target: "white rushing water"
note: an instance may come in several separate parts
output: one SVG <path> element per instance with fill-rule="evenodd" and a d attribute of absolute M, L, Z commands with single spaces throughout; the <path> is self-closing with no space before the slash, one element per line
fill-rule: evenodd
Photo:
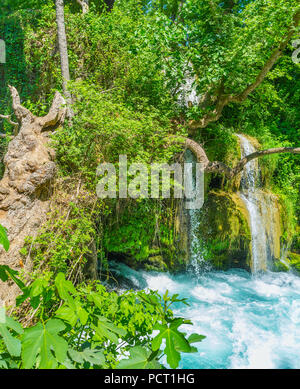
<path fill-rule="evenodd" d="M 258 189 L 257 189 L 259 178 L 259 168 L 257 159 L 254 159 L 247 163 L 242 173 L 241 182 L 241 191 L 240 196 L 243 201 L 244 202 L 249 213 L 250 225 L 252 241 L 252 272 L 256 273 L 259 271 L 268 269 L 268 260 L 267 241 L 265 221 L 262 217 L 263 208 L 265 205 Z M 249 140 L 244 135 L 236 134 L 240 140 L 241 150 L 241 156 L 242 158 L 256 151 L 256 150 Z"/>
<path fill-rule="evenodd" d="M 117 264 L 117 274 L 125 276 L 128 281 L 123 286 L 156 290 L 162 295 L 167 289 L 170 294 L 178 294 L 182 298 L 187 298 L 190 305 L 178 304 L 172 307 L 175 315 L 189 319 L 193 322 L 193 326 L 186 325 L 181 328 L 189 334 L 197 332 L 206 336 L 204 340 L 196 345 L 198 352 L 190 354 L 182 354 L 180 369 L 266 369 L 300 369 L 300 277 L 291 272 L 281 273 L 274 273 L 268 270 L 268 260 L 272 259 L 276 250 L 280 252 L 279 234 L 275 231 L 279 224 L 278 212 L 274 210 L 276 203 L 276 197 L 257 188 L 259 179 L 258 162 L 254 160 L 247 164 L 242 176 L 240 196 L 248 210 L 252 237 L 252 275 L 243 269 L 234 269 L 226 271 L 207 271 L 201 250 L 198 246 L 197 237 L 201 228 L 197 210 L 189 210 L 191 255 L 191 271 L 176 275 L 143 271 L 137 272 L 121 264 Z M 256 150 L 246 137 L 238 135 L 241 141 L 241 156 L 249 155 Z M 187 154 L 187 161 L 191 161 L 191 156 Z"/>
<path fill-rule="evenodd" d="M 178 316 L 191 320 L 194 324 L 180 327 L 189 334 L 195 332 L 207 336 L 202 342 L 194 345 L 199 349 L 197 353 L 183 354 L 179 368 L 184 369 L 238 369 L 243 368 L 250 369 L 254 368 L 265 369 L 300 369 L 300 277 L 290 273 L 273 273 L 269 271 L 254 276 L 242 269 L 235 269 L 224 272 L 218 271 L 206 272 L 199 276 L 188 273 L 173 275 L 166 273 L 135 271 L 122 264 L 116 264 L 117 268 L 120 274 L 126 275 L 137 288 L 147 288 L 158 291 L 161 295 L 168 289 L 170 294 L 178 293 L 181 298 L 187 298 L 190 305 L 178 304 L 173 307 L 174 313 Z"/>
<path fill-rule="evenodd" d="M 173 276 L 166 274 L 155 274 L 143 273 L 149 288 L 157 290 L 162 294 L 167 289 L 172 293 L 179 293 L 181 297 L 187 297 L 190 304 L 189 308 L 178 304 L 174 312 L 182 317 L 191 319 L 193 326 L 184 326 L 187 333 L 195 332 L 205 335 L 206 339 L 197 345 L 198 353 L 192 354 L 184 354 L 180 367 L 184 369 L 195 368 L 205 368 L 236 369 L 241 368 L 300 369 L 300 278 L 292 273 L 275 273 L 269 272 L 255 277 L 243 270 L 236 269 L 224 272 L 208 272 L 197 278 L 191 278 L 188 274 Z"/>

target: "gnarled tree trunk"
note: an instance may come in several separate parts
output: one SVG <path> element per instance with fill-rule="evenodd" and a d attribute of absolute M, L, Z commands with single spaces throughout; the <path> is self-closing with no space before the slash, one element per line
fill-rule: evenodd
<path fill-rule="evenodd" d="M 62 96 L 57 91 L 49 112 L 45 117 L 37 117 L 21 105 L 18 93 L 14 87 L 10 87 L 13 103 L 13 108 L 20 126 L 20 131 L 9 144 L 4 160 L 5 172 L 0 184 L 0 224 L 7 228 L 8 236 L 11 244 L 8 253 L 0 246 L 0 264 L 8 265 L 15 269 L 25 266 L 25 270 L 31 270 L 30 257 L 23 265 L 19 251 L 24 246 L 24 239 L 28 236 L 35 236 L 45 219 L 49 208 L 49 201 L 51 194 L 51 182 L 55 174 L 54 151 L 47 147 L 47 137 L 44 131 L 53 129 L 64 121 L 66 110 L 63 106 L 65 102 Z M 7 304 L 13 304 L 18 291 L 18 287 L 0 282 L 0 299 Z"/>

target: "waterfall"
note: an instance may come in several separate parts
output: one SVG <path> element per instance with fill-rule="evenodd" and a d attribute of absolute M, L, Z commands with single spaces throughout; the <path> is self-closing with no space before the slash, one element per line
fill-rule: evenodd
<path fill-rule="evenodd" d="M 271 267 L 272 261 L 275 258 L 279 259 L 280 253 L 280 219 L 276 196 L 267 193 L 259 189 L 259 169 L 258 160 L 255 159 L 247 163 L 242 173 L 241 180 L 240 191 L 239 195 L 248 210 L 250 223 L 252 252 L 252 272 L 255 273 L 266 270 Z M 243 135 L 237 134 L 237 136 L 240 140 L 241 156 L 242 158 L 256 151 L 250 140 Z"/>
<path fill-rule="evenodd" d="M 201 226 L 200 225 L 200 214 L 201 210 L 197 209 L 187 209 L 188 216 L 189 222 L 189 235 L 190 257 L 189 269 L 198 279 L 204 270 L 211 270 L 211 267 L 205 259 L 203 253 L 204 255 L 204 248 L 200 247 L 199 240 L 197 235 Z M 196 163 L 196 158 L 190 150 L 186 150 L 184 159 L 186 163 L 192 163 L 194 166 Z M 193 170 L 191 186 L 195 193 L 196 187 L 196 178 Z"/>

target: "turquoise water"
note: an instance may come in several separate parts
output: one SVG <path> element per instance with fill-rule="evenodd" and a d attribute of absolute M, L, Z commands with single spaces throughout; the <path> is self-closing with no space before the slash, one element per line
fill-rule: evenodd
<path fill-rule="evenodd" d="M 198 353 L 190 354 L 184 354 L 180 367 L 184 369 L 192 368 L 199 369 L 204 368 L 208 369 L 249 368 L 292 369 L 300 369 L 300 277 L 290 273 L 276 273 L 268 272 L 262 275 L 253 276 L 244 270 L 233 270 L 225 272 L 207 272 L 195 278 L 189 273 L 174 276 L 169 274 L 140 272 L 136 272 L 122 266 L 119 271 L 126 276 L 134 286 L 143 288 L 147 287 L 163 293 L 167 288 L 172 294 L 177 293 L 189 300 L 190 306 L 179 305 L 175 307 L 176 314 L 193 320 L 194 326 L 185 326 L 186 332 L 197 332 L 207 336 L 205 340 L 197 345 Z"/>
<path fill-rule="evenodd" d="M 205 340 L 197 345 L 198 353 L 192 354 L 184 354 L 180 367 L 185 369 L 192 368 L 199 369 L 204 368 L 208 369 L 247 368 L 300 369 L 300 278 L 290 273 L 273 273 L 269 272 L 263 275 L 253 276 L 242 270 L 233 270 L 226 272 L 211 272 L 204 274 L 196 279 L 188 274 L 173 276 L 166 274 L 143 274 L 149 288 L 157 290 L 162 293 L 167 289 L 172 293 L 177 293 L 189 299 L 190 306 L 176 306 L 176 313 L 193 321 L 194 326 L 186 326 L 186 332 L 196 332 L 208 336 Z"/>

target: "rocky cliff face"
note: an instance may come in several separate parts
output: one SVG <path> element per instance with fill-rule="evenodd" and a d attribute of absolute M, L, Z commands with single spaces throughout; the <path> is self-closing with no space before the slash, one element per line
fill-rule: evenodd
<path fill-rule="evenodd" d="M 210 192 L 207 196 L 203 207 L 199 213 L 198 231 L 195 232 L 199 243 L 199 252 L 202 252 L 204 259 L 212 264 L 214 268 L 223 270 L 234 267 L 243 268 L 250 270 L 251 266 L 251 236 L 249 224 L 249 216 L 243 203 L 237 194 L 218 190 Z"/>

